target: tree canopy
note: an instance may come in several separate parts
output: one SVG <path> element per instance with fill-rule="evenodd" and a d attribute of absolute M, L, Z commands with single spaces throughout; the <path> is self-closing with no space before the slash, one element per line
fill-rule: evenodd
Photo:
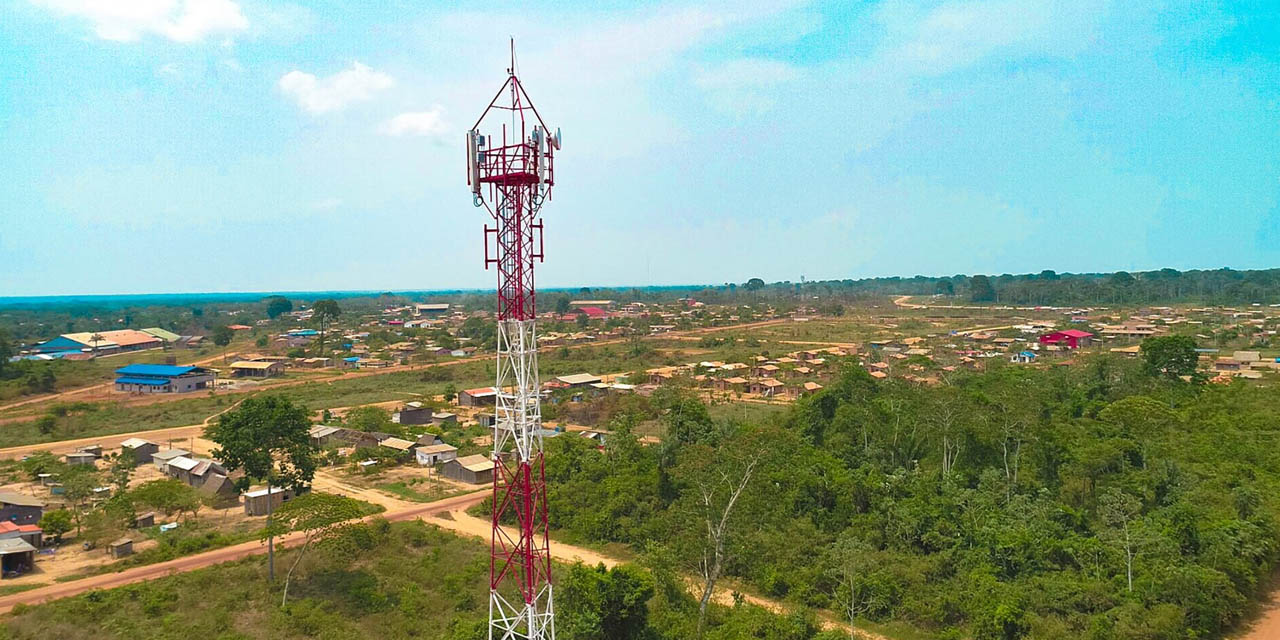
<path fill-rule="evenodd" d="M 269 394 L 246 399 L 236 408 L 221 415 L 218 420 L 206 430 L 206 437 L 219 445 L 212 453 L 230 470 L 243 470 L 245 474 L 235 482 L 240 489 L 247 489 L 253 481 L 268 481 L 274 486 L 289 487 L 299 492 L 309 485 L 316 470 L 318 449 L 310 442 L 309 431 L 311 425 L 306 409 L 277 394 Z"/>

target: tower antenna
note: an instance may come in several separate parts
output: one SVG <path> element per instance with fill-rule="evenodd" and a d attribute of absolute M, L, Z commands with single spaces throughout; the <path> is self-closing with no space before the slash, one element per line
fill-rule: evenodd
<path fill-rule="evenodd" d="M 561 147 L 559 129 L 552 133 L 534 107 L 516 75 L 513 37 L 508 78 L 467 135 L 467 179 L 475 206 L 485 208 L 494 221 L 493 229 L 484 224 L 484 265 L 497 267 L 497 357 L 492 459 L 493 475 L 491 526 L 489 640 L 555 640 L 555 629 L 537 357 L 535 263 L 543 260 L 541 208 L 554 186 L 554 157 Z M 481 126 L 501 126 L 500 137 L 481 133 Z M 510 112 L 510 131 L 500 114 L 501 110 Z M 515 522 L 514 532 L 500 525 L 504 521 Z"/>

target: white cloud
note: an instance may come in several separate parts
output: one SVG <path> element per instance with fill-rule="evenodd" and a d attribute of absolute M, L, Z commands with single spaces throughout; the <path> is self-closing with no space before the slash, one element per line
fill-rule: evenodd
<path fill-rule="evenodd" d="M 249 25 L 238 4 L 232 0 L 31 0 L 35 5 L 44 7 L 62 15 L 85 19 L 91 23 L 97 36 L 106 40 L 129 42 L 138 41 L 143 35 L 158 35 L 174 41 L 186 43 L 201 41 L 207 36 L 217 34 L 226 35 L 244 31 Z"/>
<path fill-rule="evenodd" d="M 304 109 L 315 114 L 343 110 L 352 103 L 370 100 L 378 92 L 391 87 L 395 84 L 394 77 L 354 61 L 351 68 L 322 79 L 311 74 L 296 70 L 291 71 L 280 78 L 278 86 L 282 92 L 291 97 Z"/>
<path fill-rule="evenodd" d="M 734 115 L 761 114 L 774 108 L 779 85 L 798 79 L 801 75 L 797 68 L 780 61 L 761 58 L 740 58 L 723 63 L 713 68 L 703 68 L 694 74 L 693 83 L 707 92 L 711 102 L 724 111 Z"/>
<path fill-rule="evenodd" d="M 345 203 L 340 198 L 334 197 L 329 197 L 313 202 L 311 205 L 310 209 L 317 211 L 332 211 L 337 209 Z"/>
<path fill-rule="evenodd" d="M 449 131 L 443 116 L 443 108 L 438 105 L 429 110 L 420 112 L 408 112 L 399 114 L 382 124 L 379 129 L 382 134 L 393 136 L 420 136 L 441 137 Z"/>

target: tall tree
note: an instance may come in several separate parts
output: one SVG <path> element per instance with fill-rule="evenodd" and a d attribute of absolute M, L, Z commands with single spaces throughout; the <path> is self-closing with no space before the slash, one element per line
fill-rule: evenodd
<path fill-rule="evenodd" d="M 996 292 L 988 276 L 982 275 L 974 275 L 969 282 L 969 290 L 970 300 L 974 302 L 992 302 L 996 300 Z"/>
<path fill-rule="evenodd" d="M 1164 377 L 1170 379 L 1180 379 L 1184 376 L 1196 377 L 1198 369 L 1198 357 L 1195 340 L 1192 336 L 1178 335 L 1145 338 L 1141 344 L 1141 351 L 1146 370 L 1150 375 Z"/>
<path fill-rule="evenodd" d="M 9 360 L 14 354 L 14 350 L 11 336 L 5 330 L 0 327 L 0 380 L 6 379 L 10 367 Z"/>
<path fill-rule="evenodd" d="M 162 512 L 167 516 L 180 515 L 190 513 L 193 518 L 201 505 L 200 494 L 196 489 L 176 479 L 167 478 L 149 481 L 139 486 L 129 493 L 135 502 Z"/>
<path fill-rule="evenodd" d="M 226 348 L 231 342 L 235 333 L 229 326 L 223 325 L 217 327 L 213 330 L 212 339 L 216 346 L 223 348 L 224 354 L 224 364 L 226 361 Z"/>
<path fill-rule="evenodd" d="M 255 481 L 265 482 L 268 493 L 268 528 L 272 522 L 271 487 L 287 487 L 299 492 L 303 491 L 313 479 L 317 465 L 318 448 L 311 443 L 309 435 L 310 423 L 307 410 L 278 395 L 266 395 L 247 399 L 239 407 L 224 414 L 206 430 L 206 437 L 219 445 L 211 452 L 230 470 L 243 470 L 245 475 L 236 481 L 237 488 L 245 490 Z M 268 537 L 269 578 L 274 580 L 274 535 Z"/>
<path fill-rule="evenodd" d="M 349 527 L 356 526 L 352 521 L 363 515 L 359 501 L 343 496 L 313 492 L 284 503 L 271 522 L 261 533 L 260 537 L 265 540 L 292 532 L 303 532 L 305 541 L 286 575 L 282 596 L 281 607 L 285 605 L 292 576 L 308 550 L 314 546 L 320 546 L 335 540 Z"/>
<path fill-rule="evenodd" d="M 264 300 L 266 303 L 266 312 L 269 319 L 274 319 L 293 310 L 292 302 L 288 299 L 282 296 L 269 296 Z"/>
<path fill-rule="evenodd" d="M 564 604 L 557 610 L 556 625 L 565 637 L 583 640 L 641 640 L 649 637 L 648 614 L 648 602 L 655 593 L 654 579 L 647 573 L 631 565 L 622 565 L 607 569 L 602 565 L 591 567 L 576 563 L 561 577 L 557 586 L 559 601 Z"/>
<path fill-rule="evenodd" d="M 722 442 L 715 448 L 702 444 L 689 446 L 680 451 L 680 461 L 675 471 L 675 478 L 685 488 L 674 506 L 677 519 L 676 526 L 687 534 L 681 538 L 684 557 L 695 566 L 702 582 L 699 610 L 698 637 L 705 627 L 706 612 L 715 588 L 726 567 L 744 548 L 744 530 L 752 523 L 758 525 L 768 514 L 768 503 L 758 481 L 778 451 L 770 446 L 774 430 L 759 430 L 737 434 Z"/>
<path fill-rule="evenodd" d="M 319 348 L 320 352 L 324 352 L 326 333 L 325 335 L 326 324 L 330 323 L 337 319 L 342 313 L 341 309 L 336 300 L 332 299 L 322 299 L 315 302 L 312 307 L 313 313 L 313 318 L 319 323 L 320 335 Z"/>
<path fill-rule="evenodd" d="M 863 591 L 868 575 L 876 568 L 872 547 L 850 531 L 839 538 L 829 551 L 830 557 L 827 563 L 829 576 L 835 583 L 833 596 L 850 623 L 850 639 L 855 640 L 860 636 L 855 625 L 857 619 L 877 606 Z"/>
<path fill-rule="evenodd" d="M 1142 506 L 1138 499 L 1114 488 L 1103 494 L 1099 502 L 1099 514 L 1106 527 L 1106 537 L 1119 547 L 1124 554 L 1127 585 L 1127 590 L 1132 593 L 1133 587 L 1134 561 L 1139 547 L 1138 522 Z"/>

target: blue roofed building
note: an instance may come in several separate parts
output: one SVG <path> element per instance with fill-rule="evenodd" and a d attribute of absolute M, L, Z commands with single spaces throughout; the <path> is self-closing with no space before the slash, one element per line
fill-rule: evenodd
<path fill-rule="evenodd" d="M 179 393 L 195 391 L 212 387 L 214 382 L 214 374 L 211 370 L 199 367 L 151 364 L 131 364 L 116 370 L 115 387 L 117 391 L 133 393 Z"/>

